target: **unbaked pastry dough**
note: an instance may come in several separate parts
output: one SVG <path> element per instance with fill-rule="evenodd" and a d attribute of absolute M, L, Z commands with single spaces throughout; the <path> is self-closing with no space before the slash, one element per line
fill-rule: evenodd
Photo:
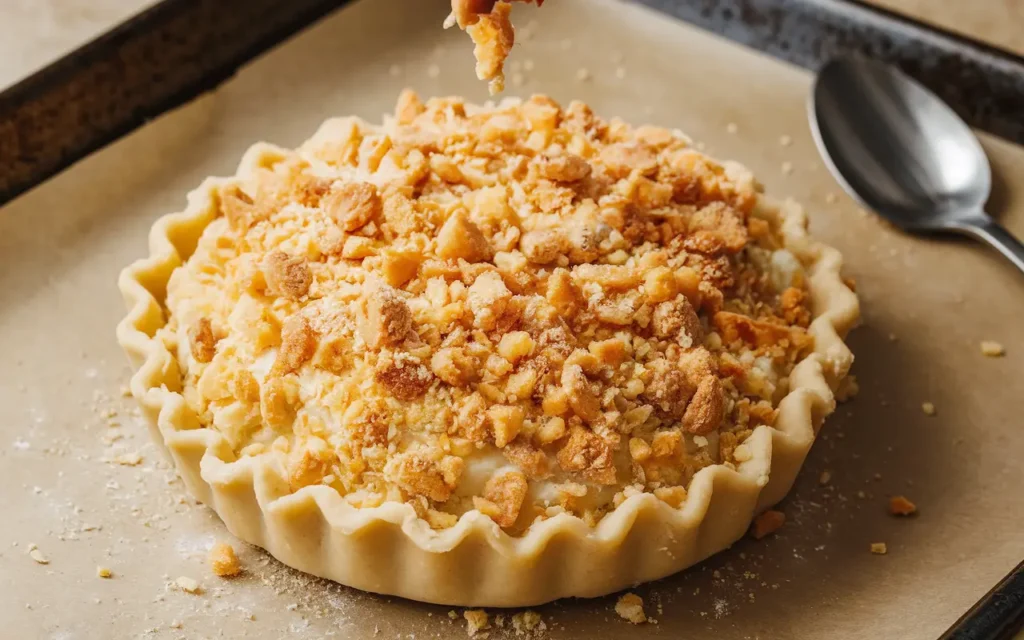
<path fill-rule="evenodd" d="M 454 97 L 427 101 L 404 91 L 393 116 L 378 127 L 354 118 L 332 119 L 296 151 L 259 143 L 247 152 L 235 177 L 208 180 L 190 195 L 185 211 L 160 218 L 150 235 L 150 256 L 125 269 L 119 282 L 130 311 L 117 333 L 136 370 L 131 387 L 192 493 L 219 513 L 232 533 L 299 569 L 362 589 L 432 602 L 471 606 L 527 606 L 566 596 L 597 596 L 678 571 L 734 543 L 761 512 L 786 494 L 853 359 L 842 338 L 858 317 L 857 297 L 840 279 L 841 256 L 808 236 L 801 207 L 767 198 L 745 168 L 708 159 L 677 131 L 603 120 L 578 101 L 564 108 L 545 96 L 479 107 Z"/>

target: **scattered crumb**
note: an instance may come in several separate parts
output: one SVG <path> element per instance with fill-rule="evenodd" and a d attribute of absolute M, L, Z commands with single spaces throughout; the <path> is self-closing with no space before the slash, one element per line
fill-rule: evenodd
<path fill-rule="evenodd" d="M 887 554 L 887 547 L 886 543 L 882 542 L 874 542 L 876 543 L 871 543 L 870 548 L 871 553 L 878 555 L 883 555 Z"/>
<path fill-rule="evenodd" d="M 393 77 L 397 77 L 401 75 L 402 71 L 401 65 L 394 64 L 389 67 L 389 75 Z"/>
<path fill-rule="evenodd" d="M 474 636 L 480 631 L 490 628 L 489 616 L 485 610 L 480 609 L 476 610 L 466 610 L 463 615 L 467 622 L 467 632 L 470 637 Z"/>
<path fill-rule="evenodd" d="M 137 452 L 132 452 L 119 455 L 113 458 L 113 463 L 124 466 L 136 466 L 140 464 L 144 458 Z"/>
<path fill-rule="evenodd" d="M 826 203 L 830 204 L 834 204 L 838 201 L 838 197 L 834 193 L 830 192 L 826 194 L 825 199 Z"/>
<path fill-rule="evenodd" d="M 786 161 L 781 164 L 781 170 L 783 174 L 788 175 L 793 172 L 793 162 Z"/>
<path fill-rule="evenodd" d="M 782 135 L 779 139 L 779 144 L 784 147 L 788 147 L 792 144 L 792 140 L 791 136 L 787 135 Z"/>
<path fill-rule="evenodd" d="M 644 602 L 641 597 L 633 593 L 624 593 L 618 600 L 615 606 L 616 613 L 622 618 L 634 624 L 642 624 L 648 620 L 644 612 Z"/>
<path fill-rule="evenodd" d="M 623 67 L 617 67 L 615 72 L 616 78 L 621 80 L 625 78 L 627 74 L 626 69 Z"/>
<path fill-rule="evenodd" d="M 202 589 L 199 583 L 194 579 L 184 576 L 180 576 L 174 582 L 174 586 L 183 591 L 192 594 L 201 594 Z"/>
<path fill-rule="evenodd" d="M 585 82 L 591 80 L 591 73 L 588 69 L 584 68 L 579 68 L 576 73 L 576 78 L 578 81 Z"/>
<path fill-rule="evenodd" d="M 726 131 L 730 134 L 736 134 L 739 128 L 736 123 L 731 122 L 726 125 Z"/>
<path fill-rule="evenodd" d="M 540 614 L 532 610 L 528 610 L 523 612 L 512 615 L 512 625 L 516 635 L 526 635 L 531 633 L 536 630 L 543 630 L 547 627 L 543 622 Z M 501 622 L 501 616 L 499 616 L 499 622 Z"/>
<path fill-rule="evenodd" d="M 981 353 L 988 357 L 1001 357 L 1005 355 L 1005 347 L 999 342 L 986 340 L 981 342 L 980 345 Z"/>
<path fill-rule="evenodd" d="M 113 574 L 111 569 L 107 567 L 103 566 L 98 566 L 96 570 L 97 576 L 104 579 L 111 578 Z"/>
<path fill-rule="evenodd" d="M 211 548 L 208 559 L 212 572 L 217 576 L 224 577 L 237 576 L 241 571 L 241 566 L 232 546 L 222 542 L 218 542 Z"/>
<path fill-rule="evenodd" d="M 820 474 L 819 481 L 820 485 L 827 485 L 831 480 L 831 473 L 826 470 Z"/>
<path fill-rule="evenodd" d="M 427 68 L 427 73 L 428 77 L 433 78 L 438 78 L 441 72 L 440 67 L 436 64 L 432 64 Z"/>
<path fill-rule="evenodd" d="M 923 413 L 928 416 L 933 416 L 937 413 L 935 405 L 931 402 L 924 402 L 921 406 Z"/>
<path fill-rule="evenodd" d="M 455 620 L 459 617 L 458 616 L 457 612 L 454 610 L 450 610 L 447 614 L 450 620 Z"/>
<path fill-rule="evenodd" d="M 892 515 L 903 516 L 907 516 L 915 514 L 917 510 L 916 505 L 904 496 L 894 496 L 890 498 L 889 505 L 889 513 Z"/>
<path fill-rule="evenodd" d="M 756 539 L 761 539 L 777 531 L 784 523 L 786 518 L 783 512 L 775 510 L 767 510 L 755 518 L 751 529 L 752 536 Z"/>
<path fill-rule="evenodd" d="M 30 543 L 28 546 L 28 554 L 32 560 L 39 564 L 44 565 L 49 564 L 49 560 L 38 548 L 36 544 Z"/>

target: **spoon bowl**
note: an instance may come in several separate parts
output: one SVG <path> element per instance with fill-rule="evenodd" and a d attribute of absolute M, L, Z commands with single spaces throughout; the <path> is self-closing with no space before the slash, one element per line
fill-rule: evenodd
<path fill-rule="evenodd" d="M 991 190 L 991 172 L 985 152 L 969 127 L 949 107 L 928 90 L 893 67 L 862 58 L 840 58 L 824 65 L 814 84 L 809 107 L 811 124 L 816 142 L 829 167 L 848 192 L 871 209 L 905 230 L 917 232 L 961 232 L 992 244 L 1024 271 L 1024 247 L 982 210 Z"/>

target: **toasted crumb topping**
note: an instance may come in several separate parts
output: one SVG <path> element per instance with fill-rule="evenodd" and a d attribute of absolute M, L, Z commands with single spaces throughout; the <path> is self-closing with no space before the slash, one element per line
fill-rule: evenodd
<path fill-rule="evenodd" d="M 626 593 L 619 597 L 616 603 L 615 608 L 616 613 L 622 618 L 634 624 L 642 624 L 647 621 L 647 617 L 644 611 L 644 602 L 641 597 L 633 593 Z"/>
<path fill-rule="evenodd" d="M 217 542 L 211 549 L 208 556 L 208 561 L 213 574 L 220 577 L 229 577 L 238 575 L 241 571 L 241 565 L 232 546 L 223 542 Z"/>
<path fill-rule="evenodd" d="M 582 102 L 563 107 L 544 95 L 480 108 L 453 97 L 424 101 L 407 90 L 383 127 L 348 118 L 330 120 L 298 150 L 275 150 L 250 175 L 226 180 L 215 193 L 222 215 L 207 227 L 193 256 L 170 279 L 166 304 L 169 321 L 159 336 L 179 358 L 184 398 L 200 424 L 220 431 L 238 456 L 270 456 L 284 469 L 292 492 L 314 484 L 331 487 L 357 508 L 404 501 L 435 529 L 453 526 L 468 510 L 482 512 L 514 536 L 538 520 L 569 512 L 592 525 L 629 497 L 646 491 L 675 508 L 684 505 L 692 475 L 710 464 L 735 468 L 761 454 L 745 441 L 757 426 L 773 424 L 793 366 L 813 349 L 807 275 L 772 219 L 757 215 L 758 185 L 743 168 L 700 155 L 679 132 L 600 119 Z"/>

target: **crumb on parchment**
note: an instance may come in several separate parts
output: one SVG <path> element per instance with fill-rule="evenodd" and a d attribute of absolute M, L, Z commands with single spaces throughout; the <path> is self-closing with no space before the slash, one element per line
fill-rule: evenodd
<path fill-rule="evenodd" d="M 619 597 L 616 603 L 615 608 L 616 613 L 622 618 L 634 624 L 641 624 L 647 622 L 647 617 L 644 611 L 644 602 L 641 597 L 633 593 L 626 593 Z"/>
<path fill-rule="evenodd" d="M 783 512 L 775 510 L 767 510 L 754 519 L 751 529 L 751 535 L 756 539 L 761 539 L 777 531 L 784 523 L 786 518 Z"/>
<path fill-rule="evenodd" d="M 890 498 L 889 505 L 889 512 L 891 515 L 902 516 L 907 516 L 915 514 L 917 511 L 916 505 L 904 496 L 894 496 Z"/>
<path fill-rule="evenodd" d="M 218 542 L 211 549 L 208 558 L 211 570 L 216 576 L 223 577 L 229 577 L 238 575 L 241 571 L 241 566 L 232 546 L 226 543 Z"/>
<path fill-rule="evenodd" d="M 467 622 L 467 634 L 471 637 L 476 636 L 479 632 L 490 628 L 489 614 L 484 610 L 478 609 L 476 610 L 466 610 L 463 615 Z"/>

